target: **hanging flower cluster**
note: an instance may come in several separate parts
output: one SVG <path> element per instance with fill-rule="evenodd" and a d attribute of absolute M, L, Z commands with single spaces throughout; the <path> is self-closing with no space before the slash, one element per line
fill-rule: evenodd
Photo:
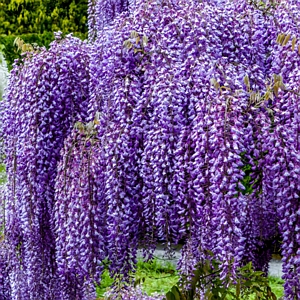
<path fill-rule="evenodd" d="M 4 237 L 5 219 L 5 187 L 2 186 L 0 190 L 0 299 L 7 300 L 11 300 L 11 289 L 9 279 L 9 258 L 7 255 L 7 244 Z"/>
<path fill-rule="evenodd" d="M 100 282 L 102 271 L 101 262 L 107 257 L 106 244 L 106 233 L 107 207 L 106 200 L 104 196 L 104 179 L 103 152 L 99 146 L 100 142 L 95 135 L 93 123 L 85 126 L 78 121 L 76 128 L 66 140 L 62 154 L 62 159 L 58 165 L 57 170 L 58 174 L 55 187 L 55 197 L 56 201 L 54 207 L 55 236 L 56 240 L 56 260 L 58 272 L 61 280 L 63 299 L 95 299 L 95 292 L 94 281 Z"/>
<path fill-rule="evenodd" d="M 264 149 L 268 151 L 267 158 L 268 164 L 265 165 L 265 197 L 272 197 L 276 205 L 279 230 L 282 236 L 283 276 L 285 280 L 284 286 L 286 299 L 296 299 L 300 297 L 300 291 L 299 287 L 300 277 L 300 244 L 299 233 L 300 227 L 299 210 L 300 212 L 299 199 L 300 194 L 299 185 L 299 168 L 300 164 L 299 131 L 300 126 L 299 119 L 299 76 L 298 72 L 299 64 L 299 51 L 300 47 L 299 42 L 300 34 L 298 22 L 300 16 L 299 9 L 299 4 L 295 1 L 291 1 L 287 3 L 281 3 L 275 13 L 273 22 L 278 24 L 277 39 L 273 42 L 272 63 L 271 73 L 279 74 L 281 76 L 274 76 L 272 83 L 274 87 L 275 96 L 270 102 L 268 106 L 269 112 L 272 116 L 272 123 L 268 125 L 264 124 L 262 135 Z M 283 22 L 277 22 L 280 20 L 286 20 Z"/>
<path fill-rule="evenodd" d="M 1 299 L 6 300 L 10 300 L 12 299 L 11 294 L 11 288 L 9 280 L 9 259 L 6 255 L 6 249 L 7 245 L 5 243 L 2 239 L 4 237 L 1 237 L 0 246 L 0 295 Z"/>
<path fill-rule="evenodd" d="M 27 299 L 51 299 L 58 290 L 56 280 L 55 240 L 52 219 L 54 200 L 54 185 L 60 153 L 65 138 L 69 133 L 76 120 L 85 120 L 87 114 L 88 88 L 89 75 L 88 71 L 89 59 L 87 55 L 88 46 L 79 40 L 70 36 L 63 40 L 58 35 L 48 51 L 42 48 L 26 54 L 28 57 L 19 62 L 16 62 L 12 71 L 4 104 L 5 110 L 1 120 L 6 149 L 6 163 L 8 182 L 8 188 L 6 206 L 6 215 L 5 234 L 13 259 L 10 277 L 14 284 L 12 288 L 13 298 L 19 298 L 18 294 Z"/>
<path fill-rule="evenodd" d="M 2 257 L 10 257 L 3 282 L 9 282 L 9 294 L 14 299 L 95 299 L 95 284 L 101 280 L 103 260 L 108 259 L 110 272 L 118 280 L 128 280 L 135 267 L 138 247 L 144 247 L 145 258 L 151 258 L 158 241 L 163 241 L 168 254 L 172 255 L 174 243 L 185 241 L 179 266 L 182 276 L 189 279 L 196 264 L 213 256 L 221 262 L 221 279 L 230 276 L 235 280 L 237 267 L 252 261 L 255 269 L 267 272 L 273 243 L 280 232 L 283 239 L 284 274 L 286 299 L 300 298 L 299 179 L 299 69 L 299 5 L 296 0 L 288 3 L 272 1 L 207 1 L 177 0 L 119 1 L 89 1 L 90 45 L 69 36 L 63 40 L 59 35 L 48 51 L 40 49 L 14 65 L 7 92 L 2 130 L 6 145 L 8 184 L 5 218 L 5 242 L 10 250 L 0 257 L 0 268 L 4 268 Z M 123 299 L 138 299 L 139 295 L 131 296 L 131 290 Z"/>
<path fill-rule="evenodd" d="M 101 1 L 93 0 L 89 0 L 88 5 L 88 17 L 89 33 L 88 33 L 90 41 L 94 41 L 97 37 L 100 32 L 111 25 L 113 21 L 119 14 L 124 13 L 126 14 L 129 10 L 134 8 L 136 1 L 134 0 L 105 0 Z"/>
<path fill-rule="evenodd" d="M 237 189 L 245 175 L 242 169 L 244 162 L 240 154 L 255 143 L 255 136 L 248 137 L 252 129 L 248 120 L 252 115 L 249 93 L 265 88 L 265 64 L 267 48 L 262 41 L 266 37 L 255 34 L 264 22 L 263 14 L 246 5 L 247 13 L 239 23 L 235 20 L 242 17 L 235 6 L 227 7 L 228 11 L 215 6 L 182 2 L 175 6 L 163 6 L 150 2 L 136 9 L 133 16 L 128 18 L 121 17 L 115 21 L 113 27 L 99 35 L 92 52 L 91 68 L 95 77 L 94 86 L 91 90 L 90 112 L 102 111 L 107 119 L 107 134 L 117 144 L 126 145 L 121 152 L 119 145 L 109 145 L 109 162 L 118 161 L 113 170 L 114 184 L 109 185 L 106 195 L 112 194 L 121 212 L 124 201 L 117 202 L 116 185 L 133 189 L 138 197 L 134 204 L 142 206 L 140 222 L 136 220 L 135 228 L 140 227 L 144 243 L 154 250 L 157 240 L 166 240 L 167 250 L 172 251 L 171 244 L 189 236 L 193 241 L 195 255 L 198 260 L 205 249 L 213 250 L 228 266 L 231 259 L 236 258 L 236 263 L 246 259 L 245 242 L 249 233 L 243 228 L 254 215 L 240 216 L 241 208 L 250 202 Z M 124 184 L 123 174 L 135 176 L 130 181 L 135 185 Z M 256 239 L 261 237 L 257 223 L 256 220 L 251 231 L 256 230 Z M 133 136 L 136 144 L 132 149 L 126 141 Z M 127 170 L 127 164 L 137 167 L 137 173 Z M 242 30 L 241 40 L 237 40 L 234 34 Z M 245 74 L 249 74 L 247 86 L 243 82 Z M 112 151 L 117 146 L 118 160 Z M 114 139 L 110 128 L 117 132 Z M 251 91 L 246 89 L 251 81 Z M 255 208 L 259 211 L 258 199 Z"/>

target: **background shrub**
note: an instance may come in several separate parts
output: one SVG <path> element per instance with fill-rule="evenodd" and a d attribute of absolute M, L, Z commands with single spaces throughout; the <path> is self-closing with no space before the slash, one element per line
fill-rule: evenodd
<path fill-rule="evenodd" d="M 0 2 L 0 34 L 10 35 L 14 34 L 18 35 L 32 33 L 42 33 L 46 31 L 51 32 L 60 30 L 66 33 L 73 32 L 87 33 L 87 0 L 60 0 L 56 1 L 46 0 L 28 0 L 30 1 L 22 0 L 6 0 Z"/>

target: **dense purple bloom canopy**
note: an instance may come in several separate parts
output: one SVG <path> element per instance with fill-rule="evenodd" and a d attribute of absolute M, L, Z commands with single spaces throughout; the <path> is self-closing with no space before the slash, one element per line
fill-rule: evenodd
<path fill-rule="evenodd" d="M 26 54 L 23 59 L 15 63 L 2 107 L 2 134 L 5 144 L 8 181 L 5 196 L 5 240 L 0 252 L 0 299 L 95 299 L 95 283 L 100 282 L 104 261 L 108 260 L 110 272 L 117 279 L 128 281 L 136 263 L 138 247 L 142 247 L 146 258 L 151 258 L 157 242 L 164 242 L 167 254 L 172 255 L 174 245 L 185 240 L 179 267 L 182 277 L 191 277 L 195 263 L 214 256 L 222 263 L 221 279 L 229 275 L 235 280 L 237 268 L 251 261 L 255 269 L 267 273 L 273 242 L 281 235 L 286 299 L 300 298 L 300 201 L 300 143 L 299 70 L 300 66 L 299 21 L 300 6 L 298 1 L 214 1 L 168 0 L 156 1 L 90 0 L 89 5 L 89 44 L 69 36 L 63 40 L 59 34 L 49 50 L 41 49 Z M 129 289 L 127 299 L 142 299 L 143 294 L 132 296 Z"/>

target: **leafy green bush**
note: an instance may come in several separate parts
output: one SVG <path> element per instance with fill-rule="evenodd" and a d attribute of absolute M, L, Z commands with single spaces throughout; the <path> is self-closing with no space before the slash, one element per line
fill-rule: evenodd
<path fill-rule="evenodd" d="M 41 1 L 29 0 L 6 0 L 0 2 L 0 34 L 12 35 L 19 35 L 31 33 L 42 33 L 46 31 L 50 32 L 57 31 L 61 31 L 65 33 L 76 32 L 87 33 L 87 0 L 61 0 L 55 1 L 45 0 Z"/>
<path fill-rule="evenodd" d="M 254 272 L 251 263 L 240 269 L 238 274 L 239 278 L 235 283 L 229 278 L 226 279 L 225 283 L 220 280 L 220 275 L 219 262 L 215 260 L 211 264 L 207 261 L 200 265 L 195 272 L 195 276 L 191 282 L 184 282 L 185 286 L 190 286 L 189 290 L 184 289 L 182 286 L 183 281 L 179 281 L 179 275 L 174 265 L 170 263 L 163 264 L 156 259 L 150 262 L 138 261 L 135 274 L 132 274 L 133 284 L 135 287 L 139 286 L 147 295 L 160 294 L 166 294 L 165 300 L 184 300 L 197 299 L 197 289 L 201 289 L 206 290 L 205 299 L 249 300 L 263 299 L 265 300 L 272 299 L 270 300 L 280 299 L 283 295 L 283 280 L 274 276 L 264 277 L 262 272 Z M 104 299 L 104 293 L 110 290 L 115 283 L 113 278 L 110 277 L 107 269 L 102 276 L 101 284 L 97 288 L 98 299 Z"/>
<path fill-rule="evenodd" d="M 134 286 L 140 285 L 141 283 L 143 291 L 150 295 L 154 293 L 158 293 L 163 294 L 167 293 L 170 288 L 178 281 L 179 277 L 178 273 L 174 265 L 170 263 L 163 264 L 156 259 L 150 262 L 144 262 L 141 260 L 138 261 L 135 274 L 132 274 L 133 278 Z M 111 288 L 114 283 L 114 279 L 110 277 L 106 265 L 106 269 L 102 276 L 101 284 L 97 288 L 97 293 L 98 297 L 103 297 L 104 293 Z"/>
<path fill-rule="evenodd" d="M 26 43 L 32 44 L 36 44 L 39 46 L 44 46 L 48 48 L 50 43 L 54 40 L 54 34 L 50 32 L 43 32 L 42 34 L 32 33 L 28 34 L 14 35 L 0 35 L 0 42 L 3 46 L 3 51 L 5 54 L 6 59 L 9 71 L 10 69 L 11 71 L 14 60 L 20 58 L 20 53 L 14 45 L 14 42 L 17 37 L 21 38 Z M 83 40 L 87 38 L 87 34 L 83 33 L 77 33 L 73 35 L 76 36 L 82 39 Z"/>
<path fill-rule="evenodd" d="M 268 277 L 270 284 L 270 286 L 272 290 L 277 297 L 280 298 L 284 296 L 284 287 L 283 289 L 284 280 L 278 277 L 270 276 Z"/>
<path fill-rule="evenodd" d="M 262 300 L 276 300 L 277 298 L 271 289 L 269 279 L 263 275 L 263 272 L 253 270 L 252 263 L 249 263 L 243 267 L 239 268 L 237 274 L 237 279 L 234 280 L 229 274 L 223 281 L 220 277 L 221 270 L 220 267 L 220 263 L 216 260 L 206 260 L 202 263 L 197 265 L 192 279 L 188 281 L 181 281 L 177 284 L 173 286 L 171 290 L 166 295 L 166 300 L 191 300 L 198 299 L 203 291 L 205 299 L 211 300 L 209 299 L 247 300 L 251 299 Z"/>

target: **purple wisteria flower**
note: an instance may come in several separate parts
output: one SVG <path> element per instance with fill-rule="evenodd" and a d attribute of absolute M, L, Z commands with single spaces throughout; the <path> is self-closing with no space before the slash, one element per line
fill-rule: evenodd
<path fill-rule="evenodd" d="M 66 140 L 62 154 L 62 159 L 59 163 L 57 169 L 58 175 L 56 179 L 55 190 L 54 221 L 55 225 L 56 253 L 57 272 L 60 278 L 63 295 L 63 299 L 96 299 L 94 282 L 101 282 L 102 267 L 101 262 L 107 257 L 106 248 L 106 223 L 107 217 L 106 208 L 107 204 L 104 195 L 104 170 L 101 145 L 93 132 L 88 128 L 84 129 L 82 123 L 77 123 L 77 127 Z"/>
<path fill-rule="evenodd" d="M 68 36 L 65 40 L 59 32 L 49 50 L 42 48 L 26 54 L 22 60 L 16 62 L 11 73 L 5 100 L 1 106 L 1 134 L 5 144 L 8 181 L 5 199 L 4 251 L 0 253 L 0 268 L 5 276 L 0 278 L 0 287 L 8 299 L 94 299 L 96 284 L 100 282 L 104 261 L 108 262 L 110 273 L 118 281 L 128 281 L 135 270 L 138 247 L 143 247 L 145 258 L 150 260 L 158 242 L 164 242 L 167 254 L 173 255 L 173 246 L 183 240 L 182 257 L 178 266 L 183 278 L 191 278 L 196 264 L 212 257 L 221 262 L 221 279 L 229 276 L 235 281 L 237 268 L 251 261 L 255 269 L 267 273 L 274 243 L 281 234 L 286 299 L 300 298 L 299 177 L 300 168 L 299 137 L 299 1 L 236 1 L 152 0 L 146 1 L 89 1 L 89 43 Z M 146 299 L 145 295 L 129 288 L 125 294 L 116 285 L 112 291 L 125 299 Z"/>
<path fill-rule="evenodd" d="M 27 299 L 51 299 L 58 292 L 57 283 L 55 253 L 55 242 L 52 219 L 54 200 L 54 184 L 57 171 L 56 166 L 60 156 L 60 150 L 66 137 L 76 120 L 86 118 L 87 103 L 89 91 L 88 86 L 89 77 L 88 66 L 87 45 L 76 38 L 70 36 L 63 40 L 59 38 L 52 43 L 49 50 L 42 48 L 26 54 L 23 60 L 15 62 L 13 70 L 10 75 L 10 79 L 4 105 L 5 109 L 1 120 L 6 153 L 6 163 L 8 182 L 7 188 L 5 236 L 12 253 L 11 258 L 13 284 L 12 289 L 12 295 L 20 293 Z M 23 276 L 23 280 L 17 280 L 18 276 Z"/>

